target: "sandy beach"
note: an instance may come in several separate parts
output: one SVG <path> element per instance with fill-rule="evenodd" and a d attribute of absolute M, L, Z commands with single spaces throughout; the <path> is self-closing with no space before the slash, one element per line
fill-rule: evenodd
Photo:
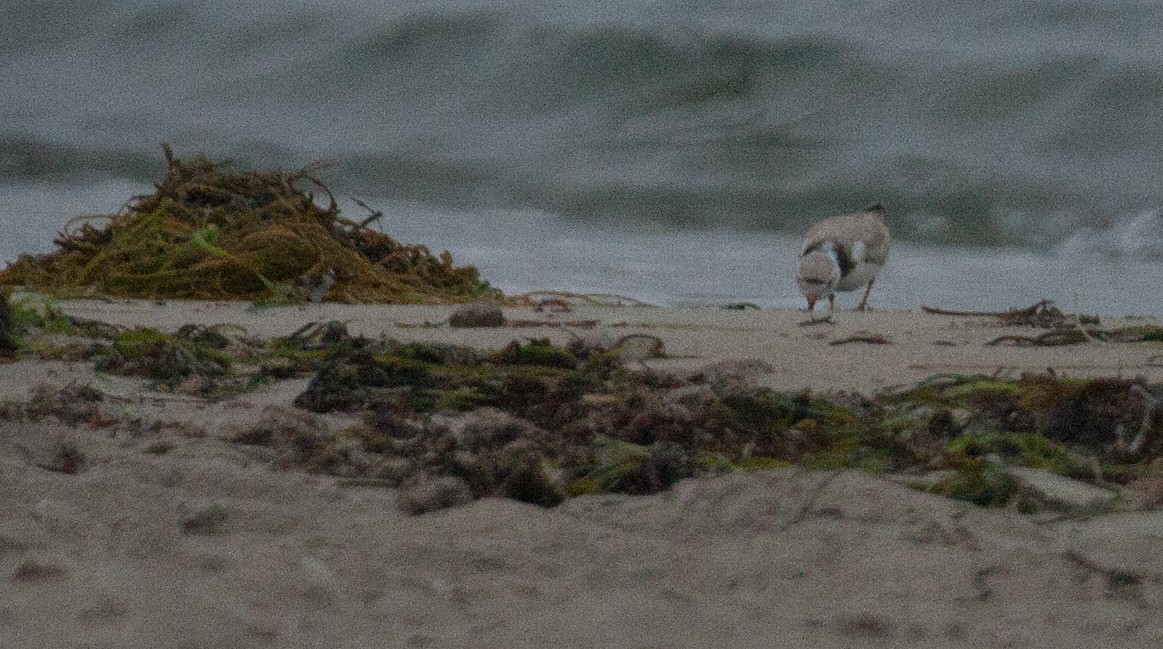
<path fill-rule="evenodd" d="M 0 636 L 4 647 L 861 647 L 1157 647 L 1163 640 L 1163 562 L 1159 557 L 1163 515 L 1149 499 L 1111 494 L 1127 503 L 1117 511 L 1081 510 L 1051 519 L 980 507 L 910 489 L 890 477 L 855 471 L 810 471 L 796 466 L 682 481 L 666 492 L 648 496 L 586 495 L 549 509 L 496 497 L 414 517 L 399 511 L 396 490 L 277 466 L 269 456 L 227 441 L 275 412 L 338 429 L 356 420 L 347 414 L 312 415 L 291 406 L 308 381 L 294 378 L 218 401 L 152 390 L 145 380 L 97 373 L 89 362 L 21 360 L 0 365 L 0 393 L 5 401 L 26 401 L 51 389 L 87 386 L 102 393 L 101 414 L 119 423 L 104 426 L 55 418 L 0 420 Z M 1050 369 L 1062 376 L 1142 377 L 1149 383 L 1163 382 L 1163 349 L 1153 344 L 1090 343 L 1057 347 L 987 346 L 1001 335 L 1036 336 L 1030 327 L 1002 326 L 996 318 L 940 316 L 917 312 L 836 312 L 837 323 L 803 327 L 805 312 L 577 305 L 564 314 L 507 307 L 504 327 L 456 329 L 444 325 L 455 307 L 316 305 L 256 309 L 247 303 L 72 300 L 53 303 L 64 315 L 174 332 L 181 324 L 234 324 L 259 339 L 288 335 L 310 322 L 342 321 L 352 334 L 497 349 L 516 339 L 546 338 L 563 343 L 578 337 L 608 344 L 632 333 L 655 337 L 665 345 L 666 358 L 628 358 L 627 363 L 662 372 L 687 373 L 728 360 L 760 361 L 756 384 L 782 390 L 875 394 L 941 374 L 983 374 L 1006 378 Z M 63 439 L 84 451 L 85 469 L 74 474 L 47 469 Z M 1159 324 L 1154 318 L 1102 319 L 1103 326 Z"/>
<path fill-rule="evenodd" d="M 0 649 L 476 649 L 939 648 L 1087 649 L 1163 648 L 1163 56 L 1163 2 L 752 2 L 327 1 L 53 2 L 5 2 L 0 29 L 0 487 Z"/>

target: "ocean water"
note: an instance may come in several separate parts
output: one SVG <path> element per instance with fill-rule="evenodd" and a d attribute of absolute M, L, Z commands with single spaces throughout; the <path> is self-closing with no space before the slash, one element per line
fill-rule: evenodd
<path fill-rule="evenodd" d="M 884 307 L 1007 308 L 1049 297 L 1089 311 L 1163 314 L 1163 154 L 1163 4 L 1122 0 L 1051 0 L 975 2 L 598 0 L 584 3 L 549 0 L 263 1 L 11 0 L 0 6 L 0 257 L 51 250 L 53 234 L 73 215 L 113 211 L 162 173 L 162 140 L 180 155 L 203 152 L 253 166 L 331 163 L 322 175 L 339 195 L 359 197 L 386 212 L 384 231 L 398 238 L 452 251 L 506 291 L 546 288 L 619 292 L 664 305 L 750 300 L 767 307 L 799 304 L 791 279 L 797 237 L 813 219 L 882 200 L 899 244 L 872 300 Z"/>

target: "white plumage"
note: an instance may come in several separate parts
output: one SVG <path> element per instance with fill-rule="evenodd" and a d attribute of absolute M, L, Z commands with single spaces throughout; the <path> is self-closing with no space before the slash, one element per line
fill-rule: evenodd
<path fill-rule="evenodd" d="M 857 309 L 864 310 L 877 274 L 887 261 L 891 244 L 891 238 L 885 219 L 884 207 L 877 203 L 857 212 L 828 218 L 813 225 L 806 235 L 799 260 L 797 283 L 808 302 L 809 311 L 814 314 L 814 305 L 822 297 L 829 298 L 829 312 L 834 311 L 835 291 L 852 291 L 866 286 L 865 293 Z"/>

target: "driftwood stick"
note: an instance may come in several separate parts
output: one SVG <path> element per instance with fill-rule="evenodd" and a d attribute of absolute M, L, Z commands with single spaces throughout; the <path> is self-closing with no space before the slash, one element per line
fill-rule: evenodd
<path fill-rule="evenodd" d="M 1094 342 L 1139 342 L 1144 339 L 1144 335 L 1132 336 L 1123 335 L 1119 330 L 1108 331 L 1095 328 L 1087 328 L 1080 326 L 1058 328 L 1036 336 L 1008 335 L 1000 336 L 986 343 L 987 347 L 1005 344 L 1017 346 L 1060 346 Z"/>
<path fill-rule="evenodd" d="M 352 197 L 351 200 L 361 207 L 365 209 L 370 213 L 369 216 L 357 224 L 357 229 L 365 229 L 372 223 L 380 219 L 383 215 L 382 211 L 375 210 L 359 199 Z"/>
<path fill-rule="evenodd" d="M 1073 320 L 1056 307 L 1052 300 L 1044 299 L 1026 308 L 994 312 L 949 310 L 926 306 L 922 306 L 922 311 L 928 314 L 962 316 L 985 317 L 996 317 L 1005 325 L 1024 325 L 1047 328 L 1055 328 L 1077 323 L 1084 324 L 1097 324 L 1097 318 L 1073 316 Z"/>
<path fill-rule="evenodd" d="M 296 339 L 304 336 L 309 330 L 318 326 L 319 322 L 312 321 L 303 325 L 287 336 L 288 339 Z"/>
<path fill-rule="evenodd" d="M 594 328 L 599 324 L 598 320 L 555 321 L 526 319 L 508 321 L 507 326 L 511 328 L 526 328 L 537 327 L 560 328 L 581 328 L 590 329 Z"/>
<path fill-rule="evenodd" d="M 829 345 L 835 346 L 852 343 L 862 343 L 882 345 L 891 344 L 891 341 L 881 336 L 852 336 L 847 338 L 830 341 Z"/>
<path fill-rule="evenodd" d="M 962 316 L 979 317 L 999 317 L 1008 312 L 968 311 L 944 309 L 922 305 L 921 310 L 926 313 L 937 315 Z"/>
<path fill-rule="evenodd" d="M 1041 310 L 1045 310 L 1053 307 L 1054 302 L 1048 299 L 1044 299 L 1024 309 L 1013 309 L 1005 311 L 966 311 L 942 309 L 937 307 L 921 306 L 922 312 L 939 315 L 986 317 L 1012 318 L 1024 316 L 1034 316 Z"/>
<path fill-rule="evenodd" d="M 600 306 L 639 306 L 648 307 L 653 305 L 627 296 L 605 293 L 578 293 L 566 291 L 536 290 L 513 296 L 509 299 L 534 307 L 546 298 L 572 299 L 589 304 Z"/>
<path fill-rule="evenodd" d="M 1131 386 L 1130 390 L 1139 396 L 1144 401 L 1144 408 L 1139 430 L 1133 440 L 1127 443 L 1125 439 L 1125 434 L 1119 436 L 1119 446 L 1123 447 L 1124 454 L 1133 456 L 1138 454 L 1151 439 L 1160 399 L 1140 385 L 1136 384 Z"/>

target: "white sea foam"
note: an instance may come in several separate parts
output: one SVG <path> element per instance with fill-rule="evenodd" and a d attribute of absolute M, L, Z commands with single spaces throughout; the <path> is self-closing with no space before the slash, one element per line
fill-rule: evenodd
<path fill-rule="evenodd" d="M 1156 210 L 1141 212 L 1130 217 L 1119 220 L 1104 228 L 1081 227 L 1054 250 L 1061 257 L 1094 256 L 1117 259 L 1130 258 L 1141 260 L 1158 262 L 1163 261 L 1163 216 Z"/>

